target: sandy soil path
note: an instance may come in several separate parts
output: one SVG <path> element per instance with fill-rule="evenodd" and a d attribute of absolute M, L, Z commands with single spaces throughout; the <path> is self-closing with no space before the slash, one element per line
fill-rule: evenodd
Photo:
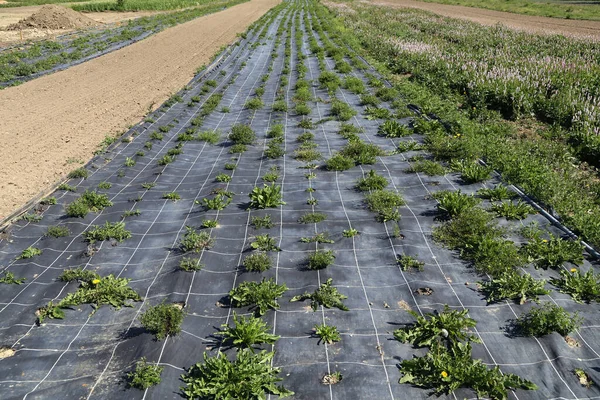
<path fill-rule="evenodd" d="M 562 34 L 568 36 L 600 38 L 600 21 L 567 20 L 563 19 L 523 15 L 505 12 L 489 10 L 460 6 L 421 2 L 413 0 L 365 0 L 366 3 L 372 3 L 395 7 L 406 7 L 422 9 L 446 16 L 456 18 L 464 19 L 486 25 L 493 25 L 500 23 L 510 28 L 537 33 L 553 33 Z"/>
<path fill-rule="evenodd" d="M 140 120 L 152 104 L 159 105 L 188 82 L 198 67 L 208 62 L 210 58 L 221 46 L 232 42 L 236 36 L 281 0 L 252 0 L 247 3 L 170 28 L 147 39 L 101 57 L 57 73 L 39 78 L 21 85 L 0 91 L 0 212 L 0 220 L 60 179 L 77 166 L 67 164 L 66 159 L 90 160 L 97 146 L 106 134 L 120 132 Z"/>

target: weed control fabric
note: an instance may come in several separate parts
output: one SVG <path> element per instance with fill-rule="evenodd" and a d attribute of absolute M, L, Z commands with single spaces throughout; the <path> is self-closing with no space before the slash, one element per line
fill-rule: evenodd
<path fill-rule="evenodd" d="M 590 381 L 600 382 L 597 304 L 580 303 L 549 280 L 596 270 L 582 251 L 563 260 L 542 253 L 552 242 L 564 247 L 573 242 L 560 237 L 562 231 L 538 214 L 519 213 L 526 218 L 512 221 L 478 209 L 494 209 L 479 189 L 496 187 L 498 179 L 468 179 L 476 167 L 445 166 L 439 176 L 420 172 L 424 161 L 435 162 L 423 146 L 431 136 L 416 129 L 424 119 L 405 106 L 375 71 L 327 30 L 329 14 L 316 2 L 286 2 L 270 11 L 189 85 L 125 135 L 123 141 L 96 157 L 84 170 L 11 226 L 0 242 L 0 387 L 1 399 L 137 399 L 222 398 L 365 399 L 418 399 L 431 397 L 437 389 L 446 398 L 507 397 L 512 399 L 595 398 L 600 392 Z M 488 303 L 481 287 L 502 274 L 476 272 L 469 251 L 453 251 L 440 241 L 437 229 L 463 217 L 465 208 L 472 215 L 488 215 L 505 243 L 513 243 L 531 256 L 514 271 L 547 281 L 539 302 L 564 308 L 579 326 L 547 328 L 548 334 L 530 337 L 515 328 L 517 318 L 537 306 L 528 291 L 524 304 L 510 296 Z M 470 318 L 465 332 L 443 324 L 416 339 L 417 316 L 442 317 L 453 311 L 453 318 Z M 477 194 L 462 210 L 438 193 L 460 190 L 462 195 Z M 451 357 L 438 366 L 424 361 L 453 351 L 463 358 Z M 240 325 L 261 333 L 248 337 Z M 222 373 L 232 363 L 233 374 Z"/>

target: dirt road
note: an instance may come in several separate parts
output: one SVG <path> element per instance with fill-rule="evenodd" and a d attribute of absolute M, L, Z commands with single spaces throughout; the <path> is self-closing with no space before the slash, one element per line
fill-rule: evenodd
<path fill-rule="evenodd" d="M 188 82 L 198 67 L 208 62 L 210 58 L 222 45 L 230 43 L 253 22 L 281 0 L 252 0 L 247 3 L 173 27 L 120 50 L 57 73 L 39 78 L 21 85 L 0 91 L 0 159 L 2 163 L 0 170 L 0 220 L 21 206 L 31 198 L 51 185 L 77 166 L 67 163 L 67 159 L 89 160 L 100 141 L 109 133 L 121 132 L 140 120 L 152 104 L 159 105 Z"/>
<path fill-rule="evenodd" d="M 489 10 L 460 6 L 421 2 L 413 0 L 364 0 L 365 3 L 378 4 L 395 7 L 405 7 L 422 9 L 446 16 L 456 18 L 464 19 L 486 25 L 493 25 L 500 23 L 510 28 L 536 33 L 555 33 L 569 36 L 584 37 L 589 37 L 600 39 L 600 21 L 592 21 L 572 20 L 524 15 L 498 11 Z"/>

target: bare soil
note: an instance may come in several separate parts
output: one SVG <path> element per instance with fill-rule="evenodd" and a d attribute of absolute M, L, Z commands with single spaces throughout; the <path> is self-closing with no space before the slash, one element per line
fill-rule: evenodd
<path fill-rule="evenodd" d="M 84 15 L 69 8 L 51 4 L 43 6 L 36 12 L 14 24 L 9 25 L 6 29 L 14 31 L 26 29 L 80 29 L 99 25 L 98 22 Z"/>
<path fill-rule="evenodd" d="M 125 131 L 127 127 L 138 122 L 150 108 L 158 106 L 190 80 L 198 67 L 209 62 L 211 56 L 222 46 L 233 42 L 237 34 L 243 31 L 272 7 L 278 4 L 281 0 L 252 0 L 220 12 L 199 18 L 163 31 L 147 39 L 79 65 L 0 91 L 0 136 L 2 143 L 0 150 L 1 165 L 0 174 L 0 220 L 9 215 L 35 196 L 47 190 L 77 166 L 67 163 L 67 159 L 89 160 L 104 136 Z"/>
<path fill-rule="evenodd" d="M 509 28 L 535 33 L 552 34 L 561 34 L 566 36 L 583 37 L 587 38 L 600 39 L 600 21 L 569 20 L 565 19 L 523 15 L 519 14 L 461 6 L 421 2 L 413 0 L 363 0 L 364 3 L 376 4 L 394 7 L 401 7 L 416 8 L 425 10 L 449 17 L 463 19 L 486 25 L 492 25 L 501 24 Z"/>
<path fill-rule="evenodd" d="M 40 10 L 43 6 L 29 6 L 27 7 L 0 8 L 0 48 L 10 46 L 22 42 L 34 40 L 52 39 L 58 36 L 74 31 L 74 29 L 47 29 L 33 28 L 14 31 L 10 31 L 6 30 L 7 27 L 29 17 Z M 81 14 L 101 24 L 118 23 L 137 18 L 154 15 L 163 11 L 139 11 L 137 12 L 107 12 L 87 13 Z"/>

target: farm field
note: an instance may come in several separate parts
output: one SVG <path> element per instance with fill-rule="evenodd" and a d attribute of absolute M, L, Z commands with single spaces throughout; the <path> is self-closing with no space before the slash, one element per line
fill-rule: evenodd
<path fill-rule="evenodd" d="M 595 38 L 600 37 L 600 20 L 578 20 L 559 18 L 562 16 L 550 17 L 531 15 L 523 15 L 505 11 L 500 11 L 487 8 L 470 7 L 456 3 L 451 4 L 413 0 L 371 0 L 370 4 L 377 4 L 389 7 L 404 7 L 420 9 L 451 18 L 463 19 L 485 25 L 492 26 L 499 24 L 514 29 L 531 33 L 546 34 L 557 34 L 574 37 Z M 599 11 L 600 6 L 595 6 Z"/>
<path fill-rule="evenodd" d="M 70 172 L 70 179 L 24 214 L 0 239 L 0 391 L 5 398 L 170 398 L 421 399 L 436 391 L 448 398 L 589 398 L 598 396 L 598 328 L 599 274 L 591 252 L 548 214 L 549 207 L 593 246 L 599 242 L 590 220 L 563 217 L 559 194 L 547 197 L 529 180 L 535 171 L 549 183 L 559 182 L 562 172 L 572 174 L 572 179 L 556 189 L 581 198 L 577 208 L 595 200 L 592 193 L 577 192 L 583 171 L 569 158 L 570 169 L 532 169 L 550 155 L 550 139 L 539 138 L 539 152 L 520 155 L 527 143 L 511 131 L 518 122 L 509 122 L 484 98 L 457 110 L 452 84 L 433 91 L 433 71 L 415 69 L 420 44 L 436 55 L 434 44 L 414 41 L 405 33 L 401 42 L 388 41 L 405 12 L 350 3 L 327 3 L 332 11 L 313 1 L 288 1 L 273 8 L 180 91 L 124 134 L 121 141 L 105 147 L 89 164 Z M 518 175 L 504 155 L 526 158 Z M 411 23 L 433 23 L 430 14 L 414 13 Z M 555 146 L 571 146 L 558 139 Z"/>
<path fill-rule="evenodd" d="M 600 20 L 600 8 L 597 1 L 593 0 L 492 0 L 420 0 L 423 2 L 471 7 L 536 16 L 540 16 L 558 18 L 584 20 Z"/>

